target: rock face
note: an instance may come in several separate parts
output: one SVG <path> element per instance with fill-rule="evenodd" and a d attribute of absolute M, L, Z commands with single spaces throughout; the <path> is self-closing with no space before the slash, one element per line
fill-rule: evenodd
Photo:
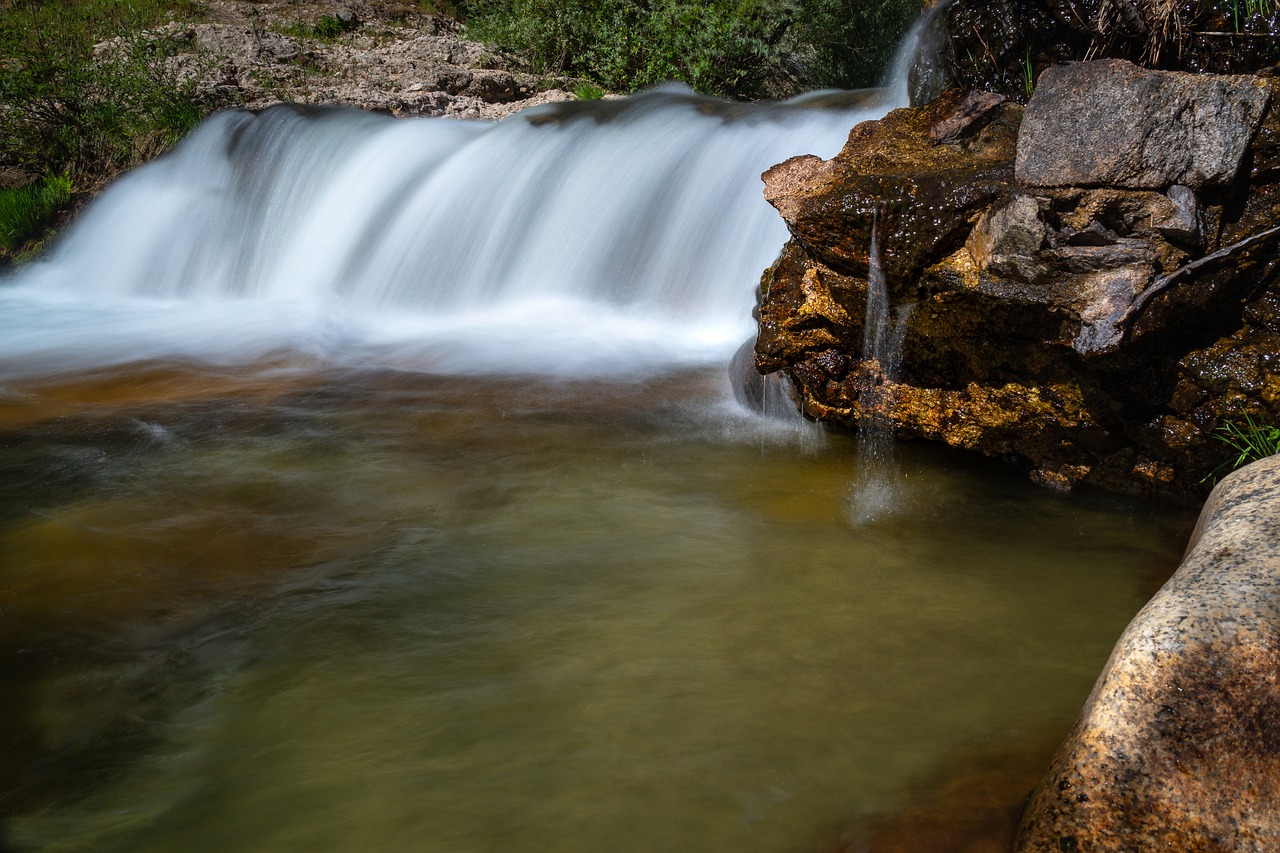
<path fill-rule="evenodd" d="M 1023 184 L 1048 187 L 1107 186 L 1135 189 L 1161 189 L 1177 184 L 1195 189 L 1229 184 L 1235 179 L 1247 149 L 1260 124 L 1270 94 L 1258 77 L 1149 72 L 1121 59 L 1053 67 L 1041 74 L 1035 95 L 1027 110 L 1018 143 L 1016 177 Z"/>
<path fill-rule="evenodd" d="M 832 160 L 798 157 L 764 173 L 765 195 L 785 219 L 794 237 L 760 282 L 756 367 L 788 376 L 807 415 L 852 428 L 866 412 L 894 420 L 900 437 L 925 438 L 1010 459 L 1041 484 L 1065 490 L 1082 481 L 1123 491 L 1204 493 L 1206 476 L 1228 453 L 1211 435 L 1224 423 L 1250 417 L 1273 423 L 1280 405 L 1280 268 L 1275 251 L 1280 229 L 1280 118 L 1266 111 L 1271 83 L 1261 78 L 1200 78 L 1191 86 L 1177 73 L 1140 71 L 1127 63 L 1099 62 L 1066 70 L 1119 91 L 1139 74 L 1169 79 L 1141 85 L 1186 93 L 1186 114 L 1219 115 L 1219 126 L 1216 167 L 1188 147 L 1166 160 L 1163 175 L 1145 174 L 1143 189 L 1110 185 L 1119 173 L 1107 163 L 1141 163 L 1150 141 L 1186 132 L 1175 112 L 1152 110 L 1105 161 L 1080 146 L 1057 152 L 1075 162 L 1050 164 L 1037 152 L 1036 176 L 1051 168 L 1091 185 L 1045 186 L 1020 180 L 1014 166 L 1026 150 L 1042 151 L 1068 105 L 1087 140 L 1115 122 L 1111 103 L 1073 100 L 1075 87 L 1044 86 L 1026 108 L 989 94 L 951 91 L 928 106 L 904 110 L 854 128 L 844 149 Z M 883 391 L 873 401 L 859 399 L 870 364 L 861 352 L 872 223 L 878 230 L 891 302 L 915 304 L 906 329 L 900 381 L 872 383 Z M 1198 95 L 1215 104 L 1221 94 L 1241 109 L 1214 112 Z"/>
<path fill-rule="evenodd" d="M 1075 726 L 1028 803 L 1015 848 L 1020 853 L 1147 851 L 1275 851 L 1280 845 L 1280 662 L 1280 458 L 1272 457 L 1232 474 L 1212 492 L 1183 565 L 1125 630 Z"/>

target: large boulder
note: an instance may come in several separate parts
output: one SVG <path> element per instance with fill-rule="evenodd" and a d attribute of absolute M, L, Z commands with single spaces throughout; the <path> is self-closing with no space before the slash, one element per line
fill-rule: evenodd
<path fill-rule="evenodd" d="M 1020 183 L 1037 187 L 1100 186 L 1162 190 L 1177 184 L 1195 189 L 1228 184 L 1235 180 L 1249 145 L 1258 130 L 1270 97 L 1266 84 L 1256 77 L 1150 72 L 1121 59 L 1056 66 L 1044 72 L 1027 107 L 1018 143 L 1016 175 Z"/>
<path fill-rule="evenodd" d="M 1021 853 L 1156 851 L 1274 851 L 1280 848 L 1280 611 L 1280 457 L 1272 457 L 1235 472 L 1213 490 L 1181 568 L 1126 628 L 1076 723 L 1029 802 L 1015 847 Z"/>

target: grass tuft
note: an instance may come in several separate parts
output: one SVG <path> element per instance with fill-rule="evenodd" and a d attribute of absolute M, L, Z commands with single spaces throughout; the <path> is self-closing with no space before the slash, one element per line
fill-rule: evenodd
<path fill-rule="evenodd" d="M 72 183 L 71 175 L 65 174 L 48 176 L 22 187 L 0 190 L 0 247 L 9 253 L 17 254 L 32 240 L 43 235 L 71 201 Z"/>
<path fill-rule="evenodd" d="M 1280 451 L 1280 427 L 1255 420 L 1251 415 L 1246 414 L 1242 425 L 1233 421 L 1228 421 L 1220 425 L 1212 434 L 1215 439 L 1227 445 L 1237 455 L 1213 470 L 1206 479 L 1215 479 L 1226 469 L 1233 471 L 1248 464 L 1276 454 Z"/>

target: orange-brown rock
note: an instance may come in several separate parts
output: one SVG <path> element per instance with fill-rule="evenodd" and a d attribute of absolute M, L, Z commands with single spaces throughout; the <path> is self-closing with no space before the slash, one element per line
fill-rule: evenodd
<path fill-rule="evenodd" d="M 840 273 L 866 276 L 872 221 L 879 221 L 882 234 L 882 261 L 891 284 L 902 284 L 904 277 L 965 239 L 972 216 L 1012 184 L 1012 166 L 1021 107 L 990 95 L 952 90 L 926 107 L 896 110 L 883 119 L 856 125 L 842 151 L 829 162 L 812 156 L 795 157 L 765 172 L 765 198 L 779 210 L 797 241 L 818 260 Z"/>
<path fill-rule="evenodd" d="M 1210 495 L 1183 565 L 1125 630 L 1076 723 L 1029 802 L 1016 843 L 1017 853 L 1112 853 L 1165 850 L 1195 853 L 1280 850 L 1280 650 L 1280 554 L 1275 544 L 1280 533 L 1280 457 L 1272 457 L 1230 475 Z"/>

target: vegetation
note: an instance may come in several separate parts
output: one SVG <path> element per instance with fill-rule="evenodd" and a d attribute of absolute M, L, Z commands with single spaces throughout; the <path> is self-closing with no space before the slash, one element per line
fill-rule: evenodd
<path fill-rule="evenodd" d="M 919 0 L 713 0 L 696 3 L 689 0 L 470 0 L 466 6 L 468 36 L 486 41 L 521 58 L 527 69 L 537 73 L 564 73 L 589 78 L 612 90 L 627 92 L 670 80 L 680 80 L 707 94 L 747 97 L 787 94 L 809 88 L 872 86 L 901 35 L 919 13 Z"/>
<path fill-rule="evenodd" d="M 0 167 L 30 174 L 70 174 L 78 185 L 148 159 L 171 145 L 207 112 L 196 96 L 194 79 L 185 81 L 166 60 L 178 50 L 174 40 L 142 38 L 142 31 L 163 21 L 168 9 L 185 5 L 152 0 L 17 0 L 0 20 Z M 116 38 L 113 48 L 95 52 L 95 45 Z"/>
<path fill-rule="evenodd" d="M 354 17 L 342 17 L 324 14 L 314 24 L 299 22 L 284 28 L 286 34 L 308 38 L 313 38 L 325 41 L 333 41 L 356 28 L 358 24 Z"/>
<path fill-rule="evenodd" d="M 1224 469 L 1234 470 L 1252 462 L 1280 453 L 1280 427 L 1254 420 L 1251 415 L 1245 414 L 1244 426 L 1232 421 L 1228 421 L 1219 426 L 1213 433 L 1213 437 L 1230 447 L 1236 456 L 1217 468 L 1210 474 L 1210 478 L 1215 478 Z"/>
<path fill-rule="evenodd" d="M 572 91 L 575 97 L 580 100 L 599 100 L 603 98 L 605 94 L 605 90 L 598 86 L 589 82 L 578 82 L 574 87 Z"/>
<path fill-rule="evenodd" d="M 21 187 L 0 190 L 0 248 L 11 253 L 18 253 L 30 240 L 40 237 L 53 223 L 58 215 L 70 203 L 72 184 L 69 174 L 46 177 Z"/>

